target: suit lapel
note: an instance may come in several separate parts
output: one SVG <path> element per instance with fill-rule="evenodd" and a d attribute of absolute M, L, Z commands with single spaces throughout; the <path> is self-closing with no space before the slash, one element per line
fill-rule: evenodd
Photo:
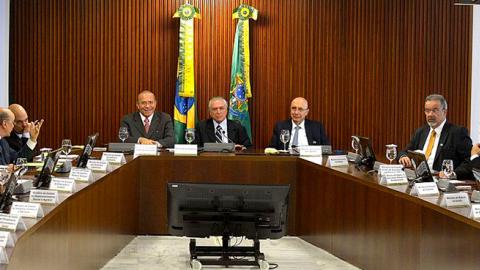
<path fill-rule="evenodd" d="M 213 119 L 211 117 L 208 121 L 207 119 L 206 128 L 206 133 L 208 137 L 208 141 L 213 142 L 215 142 L 216 141 L 214 129 Z"/>
<path fill-rule="evenodd" d="M 306 119 L 304 120 L 305 124 L 304 122 L 305 131 L 307 138 L 308 144 L 311 145 L 313 144 L 313 140 L 312 137 L 313 137 L 311 133 L 310 122 Z"/>
<path fill-rule="evenodd" d="M 152 119 L 148 134 L 146 135 L 150 135 L 153 131 L 157 129 L 160 123 L 160 118 L 159 113 L 155 112 L 152 118 Z"/>
<path fill-rule="evenodd" d="M 430 131 L 430 127 L 428 126 L 426 126 L 422 131 L 417 149 L 422 150 L 425 144 L 428 137 L 428 135 Z"/>
<path fill-rule="evenodd" d="M 146 137 L 145 130 L 143 123 L 141 119 L 140 114 L 138 111 L 136 114 L 135 112 L 133 119 L 134 117 L 134 124 L 137 130 L 138 130 L 142 137 Z"/>
<path fill-rule="evenodd" d="M 445 123 L 445 124 L 442 130 L 439 141 L 437 147 L 436 154 L 435 152 L 434 164 L 436 163 L 440 153 L 448 137 L 451 125 L 449 123 Z"/>
<path fill-rule="evenodd" d="M 236 130 L 234 128 L 234 124 L 233 126 L 232 121 L 227 119 L 227 136 L 231 141 L 235 142 L 238 141 L 234 137 L 233 135 L 237 134 Z"/>

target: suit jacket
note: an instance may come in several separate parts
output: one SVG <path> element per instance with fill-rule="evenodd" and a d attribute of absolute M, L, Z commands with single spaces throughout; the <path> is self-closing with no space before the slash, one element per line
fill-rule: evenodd
<path fill-rule="evenodd" d="M 16 151 L 20 151 L 22 147 L 26 145 L 26 143 L 28 140 L 28 138 L 23 138 L 25 137 L 19 138 L 15 132 L 16 131 L 12 131 L 9 137 L 6 137 L 5 139 L 8 143 L 10 147 Z"/>
<path fill-rule="evenodd" d="M 142 137 L 157 141 L 164 147 L 173 147 L 175 141 L 174 134 L 173 124 L 170 115 L 162 112 L 155 112 L 151 121 L 149 131 L 146 135 L 144 125 L 139 112 L 135 112 L 124 116 L 120 124 L 121 127 L 127 127 L 129 132 L 129 136 L 126 141 L 130 143 L 137 143 L 139 138 Z"/>
<path fill-rule="evenodd" d="M 30 161 L 33 157 L 33 150 L 32 150 L 26 145 L 23 146 L 18 152 L 11 148 L 10 147 L 7 141 L 3 138 L 1 139 L 0 140 L 0 165 L 6 165 L 14 163 L 16 161 L 17 157 L 26 158 Z"/>
<path fill-rule="evenodd" d="M 471 160 L 469 159 L 465 161 L 459 166 L 455 169 L 455 173 L 457 177 L 457 179 L 466 179 L 473 180 L 474 176 L 472 172 L 472 168 L 480 169 L 480 157 L 476 157 L 475 159 Z"/>
<path fill-rule="evenodd" d="M 307 138 L 309 145 L 330 145 L 330 142 L 326 134 L 322 123 L 321 122 L 305 119 L 305 130 Z M 278 149 L 283 149 L 284 145 L 280 140 L 280 136 L 281 130 L 287 130 L 292 131 L 292 119 L 288 119 L 283 121 L 279 121 L 275 124 L 269 146 Z M 289 142 L 286 143 L 288 146 Z M 291 135 L 291 139 L 293 139 Z"/>
<path fill-rule="evenodd" d="M 248 148 L 252 146 L 251 142 L 246 131 L 245 127 L 243 127 L 239 121 L 227 119 L 227 135 L 230 140 L 236 144 L 242 145 Z M 200 146 L 203 146 L 204 143 L 216 142 L 213 119 L 209 118 L 210 119 L 204 120 L 199 122 L 197 126 L 196 138 L 195 142 Z"/>
<path fill-rule="evenodd" d="M 468 134 L 468 130 L 463 127 L 454 125 L 448 122 L 446 122 L 442 130 L 438 144 L 434 160 L 433 167 L 434 170 L 439 171 L 442 169 L 442 160 L 449 159 L 453 160 L 454 168 L 455 168 L 470 157 L 470 151 L 472 147 L 472 142 Z M 430 132 L 430 126 L 426 125 L 416 130 L 410 142 L 407 146 L 405 150 L 400 153 L 399 157 L 406 155 L 406 150 L 422 150 Z"/>

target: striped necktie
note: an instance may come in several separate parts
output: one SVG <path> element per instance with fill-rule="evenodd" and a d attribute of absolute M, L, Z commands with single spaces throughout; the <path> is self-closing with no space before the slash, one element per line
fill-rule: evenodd
<path fill-rule="evenodd" d="M 219 124 L 216 129 L 215 135 L 216 139 L 216 142 L 219 143 L 223 143 L 223 130 L 221 126 Z"/>

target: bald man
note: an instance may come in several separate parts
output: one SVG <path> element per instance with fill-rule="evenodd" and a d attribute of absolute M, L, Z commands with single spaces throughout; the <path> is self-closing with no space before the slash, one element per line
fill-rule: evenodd
<path fill-rule="evenodd" d="M 10 147 L 8 143 L 4 138 L 9 137 L 14 127 L 15 116 L 13 112 L 8 109 L 0 108 L 0 165 L 5 165 L 14 163 L 18 157 L 32 159 L 33 155 L 33 149 L 35 148 L 40 130 L 44 120 L 28 123 L 28 128 L 30 137 L 24 146 L 18 151 L 16 151 Z"/>
<path fill-rule="evenodd" d="M 13 129 L 9 137 L 5 138 L 8 143 L 10 147 L 16 151 L 20 151 L 21 148 L 25 146 L 27 142 L 30 137 L 28 121 L 28 115 L 25 109 L 21 105 L 17 104 L 12 104 L 7 108 L 12 111 L 15 117 Z"/>
<path fill-rule="evenodd" d="M 144 90 L 138 94 L 136 104 L 138 111 L 124 116 L 120 124 L 121 127 L 127 127 L 129 134 L 129 136 L 125 142 L 144 144 L 155 144 L 161 147 L 173 147 L 175 139 L 174 134 L 173 123 L 170 115 L 166 113 L 156 111 L 157 102 L 154 94 L 150 91 Z"/>
<path fill-rule="evenodd" d="M 298 97 L 292 100 L 290 108 L 291 111 L 290 118 L 286 120 L 277 122 L 273 130 L 273 134 L 271 138 L 269 146 L 278 149 L 283 149 L 284 145 L 280 139 L 280 134 L 282 130 L 288 130 L 290 133 L 290 139 L 287 143 L 288 148 L 294 148 L 299 146 L 316 145 L 330 145 L 330 142 L 325 132 L 325 130 L 321 122 L 305 119 L 309 112 L 308 101 L 302 97 Z"/>

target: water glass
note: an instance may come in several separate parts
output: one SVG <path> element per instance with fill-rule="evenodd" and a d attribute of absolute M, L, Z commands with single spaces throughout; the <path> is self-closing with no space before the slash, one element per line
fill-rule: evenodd
<path fill-rule="evenodd" d="M 186 129 L 185 134 L 185 139 L 189 145 L 190 144 L 195 140 L 195 129 L 191 128 L 187 128 L 189 129 Z"/>
<path fill-rule="evenodd" d="M 119 130 L 118 134 L 119 138 L 122 142 L 123 144 L 128 137 L 129 137 L 129 133 L 127 127 L 120 127 Z"/>
<path fill-rule="evenodd" d="M 397 145 L 393 144 L 389 144 L 387 145 L 386 146 L 386 157 L 389 161 L 391 165 L 392 161 L 396 159 L 397 155 Z"/>
<path fill-rule="evenodd" d="M 286 152 L 287 152 L 286 147 L 286 143 L 289 142 L 290 138 L 290 132 L 291 131 L 283 129 L 285 130 L 281 130 L 280 137 L 280 139 L 284 145 L 284 149 L 279 151 Z"/>
<path fill-rule="evenodd" d="M 64 155 L 67 155 L 71 152 L 72 148 L 72 144 L 70 139 L 65 139 L 63 140 L 62 141 L 62 151 Z"/>
<path fill-rule="evenodd" d="M 453 160 L 449 159 L 444 159 L 442 163 L 442 170 L 444 174 L 447 178 L 449 178 L 453 175 L 454 171 L 453 164 Z"/>

